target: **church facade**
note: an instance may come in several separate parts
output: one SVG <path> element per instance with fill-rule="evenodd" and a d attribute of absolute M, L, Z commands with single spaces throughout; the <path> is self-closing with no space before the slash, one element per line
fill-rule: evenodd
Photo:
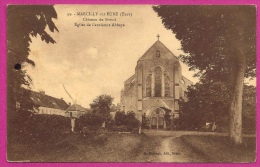
<path fill-rule="evenodd" d="M 161 42 L 158 39 L 144 54 L 137 62 L 135 70 L 135 74 L 133 75 L 124 82 L 124 87 L 121 93 L 121 102 L 120 100 L 121 110 L 126 111 L 133 111 L 136 113 L 136 117 L 141 121 L 145 120 L 150 128 L 159 129 L 165 128 L 163 129 L 169 128 L 174 120 L 178 120 L 180 111 L 179 103 L 180 99 L 187 101 L 187 98 L 185 92 L 188 86 L 193 83 L 182 75 L 182 70 L 178 58 Z"/>

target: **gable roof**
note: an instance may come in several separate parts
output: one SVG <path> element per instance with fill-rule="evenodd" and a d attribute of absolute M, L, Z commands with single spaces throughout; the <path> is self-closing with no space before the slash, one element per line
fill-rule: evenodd
<path fill-rule="evenodd" d="M 33 104 L 40 107 L 40 106 L 45 107 L 58 109 L 65 110 L 70 106 L 62 99 L 56 98 L 45 94 L 43 93 L 33 91 L 28 89 L 24 89 L 23 92 L 27 92 L 29 94 L 31 101 L 32 99 Z"/>
<path fill-rule="evenodd" d="M 139 60 L 149 60 L 153 59 L 155 54 L 156 54 L 156 51 L 160 51 L 160 56 L 161 54 L 162 59 L 173 59 L 177 61 L 178 61 L 178 58 L 164 45 L 161 41 L 157 40 L 143 55 Z"/>
<path fill-rule="evenodd" d="M 87 111 L 85 108 L 78 104 L 73 104 L 73 105 L 69 107 L 66 111 Z"/>

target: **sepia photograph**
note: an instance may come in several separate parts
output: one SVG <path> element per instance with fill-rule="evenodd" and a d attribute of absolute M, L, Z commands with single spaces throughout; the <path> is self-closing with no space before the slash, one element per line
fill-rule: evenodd
<path fill-rule="evenodd" d="M 27 162 L 74 162 L 95 163 L 99 162 L 148 163 L 255 163 L 257 159 L 256 122 L 256 31 L 257 5 L 90 5 L 54 4 L 56 5 L 6 5 L 7 64 L 7 142 L 6 159 L 8 163 Z"/>

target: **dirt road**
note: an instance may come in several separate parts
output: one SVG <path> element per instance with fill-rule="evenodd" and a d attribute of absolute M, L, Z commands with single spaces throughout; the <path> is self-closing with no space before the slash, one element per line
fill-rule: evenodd
<path fill-rule="evenodd" d="M 146 144 L 143 149 L 143 153 L 146 157 L 146 158 L 141 155 L 142 159 L 141 157 L 140 162 L 148 160 L 148 162 L 152 161 L 153 162 L 181 162 L 179 163 L 186 162 L 207 162 L 208 160 L 206 157 L 197 152 L 183 141 L 180 137 L 183 135 L 196 135 L 201 136 L 205 135 L 224 136 L 228 136 L 228 134 L 223 133 L 209 132 L 205 132 L 183 131 L 167 131 L 149 130 L 144 131 L 144 132 L 149 139 Z M 245 135 L 245 137 L 253 137 L 256 135 Z"/>
<path fill-rule="evenodd" d="M 151 146 L 149 147 L 149 152 L 145 151 L 146 153 L 147 158 L 148 160 L 152 160 L 154 162 L 204 162 L 207 161 L 202 157 L 193 152 L 193 150 L 188 146 L 183 143 L 179 137 L 182 135 L 186 135 L 188 133 L 184 132 L 185 133 L 175 132 L 175 133 L 168 131 L 158 131 L 148 130 L 150 131 L 145 131 L 146 136 L 150 139 L 149 141 Z M 157 143 L 157 147 L 152 147 L 150 147 L 155 145 L 150 143 Z M 148 149 L 144 148 L 144 150 Z"/>

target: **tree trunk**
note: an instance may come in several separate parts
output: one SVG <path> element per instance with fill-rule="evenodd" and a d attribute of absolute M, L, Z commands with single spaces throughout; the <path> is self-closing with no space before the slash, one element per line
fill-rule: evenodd
<path fill-rule="evenodd" d="M 230 138 L 233 143 L 233 144 L 237 145 L 242 144 L 242 99 L 243 89 L 244 79 L 245 67 L 246 61 L 242 51 L 238 51 L 238 52 L 236 64 L 236 71 L 234 72 L 235 76 L 235 80 L 232 98 L 231 100 L 230 111 Z"/>

